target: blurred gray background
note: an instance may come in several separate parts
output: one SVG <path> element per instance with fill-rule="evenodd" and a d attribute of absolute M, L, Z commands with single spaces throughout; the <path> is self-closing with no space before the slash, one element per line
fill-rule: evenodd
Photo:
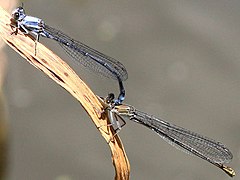
<path fill-rule="evenodd" d="M 100 51 L 121 61 L 127 69 L 129 74 L 129 79 L 124 83 L 127 91 L 125 103 L 133 105 L 140 110 L 153 114 L 170 122 L 187 128 L 222 142 L 230 148 L 234 156 L 231 165 L 239 176 L 240 146 L 240 26 L 239 20 L 240 14 L 240 1 L 213 0 L 209 1 L 180 0 L 176 1 L 158 0 L 120 0 L 57 0 L 24 0 L 24 7 L 27 14 L 41 18 L 48 24 L 61 30 L 71 36 Z M 56 180 L 99 179 L 105 180 L 114 178 L 114 171 L 108 146 L 91 121 L 87 114 L 76 100 L 62 88 L 28 63 L 10 48 L 5 47 L 9 60 L 8 73 L 4 89 L 8 105 L 10 132 L 8 173 L 7 180 L 41 180 L 45 179 Z M 169 145 L 158 136 L 145 127 L 128 121 L 120 134 L 131 165 L 131 179 L 142 180 L 150 179 L 195 180 L 218 179 L 224 180 L 231 179 L 224 172 L 209 163 L 181 152 Z M 110 92 L 118 93 L 118 84 L 114 81 L 97 75 L 72 62 L 62 51 L 58 44 L 42 37 L 40 41 L 55 52 L 69 63 L 97 95 L 105 96 Z"/>

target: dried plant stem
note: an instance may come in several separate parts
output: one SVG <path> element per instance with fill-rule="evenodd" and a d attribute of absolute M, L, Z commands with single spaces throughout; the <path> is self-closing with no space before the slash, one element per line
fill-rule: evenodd
<path fill-rule="evenodd" d="M 104 138 L 108 143 L 109 146 L 112 153 L 112 158 L 116 173 L 115 178 L 120 180 L 124 179 L 129 179 L 130 167 L 129 162 L 125 153 L 124 148 L 118 135 L 114 136 L 114 132 L 111 127 L 107 125 L 109 121 L 107 116 L 104 112 L 104 106 L 90 89 L 69 66 L 61 58 L 56 55 L 50 50 L 44 46 L 40 43 L 37 43 L 37 53 L 35 56 L 34 52 L 35 42 L 28 36 L 23 35 L 20 31 L 18 35 L 11 35 L 12 30 L 9 25 L 11 16 L 4 10 L 0 6 L 0 35 L 7 44 L 11 47 L 17 52 L 32 65 L 44 73 L 65 89 L 74 97 L 79 101 L 89 115 L 99 131 Z"/>

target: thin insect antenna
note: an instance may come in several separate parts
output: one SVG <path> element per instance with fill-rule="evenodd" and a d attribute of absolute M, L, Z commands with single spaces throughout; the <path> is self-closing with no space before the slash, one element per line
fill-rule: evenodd
<path fill-rule="evenodd" d="M 25 13 L 25 11 L 23 7 L 24 7 L 24 3 L 22 2 L 21 1 L 21 6 L 20 7 L 22 8 L 24 15 Z"/>

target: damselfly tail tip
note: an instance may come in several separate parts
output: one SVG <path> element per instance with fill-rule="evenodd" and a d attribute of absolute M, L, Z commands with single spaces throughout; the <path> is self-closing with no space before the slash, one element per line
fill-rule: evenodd
<path fill-rule="evenodd" d="M 231 177 L 234 177 L 236 174 L 234 170 L 235 169 L 233 169 L 230 167 L 224 165 L 223 164 L 220 168 Z"/>

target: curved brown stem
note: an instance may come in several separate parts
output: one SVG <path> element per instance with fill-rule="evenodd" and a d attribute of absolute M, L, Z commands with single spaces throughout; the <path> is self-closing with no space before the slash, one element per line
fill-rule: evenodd
<path fill-rule="evenodd" d="M 8 45 L 14 49 L 17 52 L 32 65 L 44 73 L 70 93 L 74 97 L 79 101 L 89 115 L 96 126 L 102 128 L 97 128 L 106 141 L 109 142 L 108 144 L 112 153 L 112 158 L 116 173 L 115 178 L 120 180 L 124 179 L 129 179 L 130 167 L 129 162 L 125 153 L 124 148 L 118 135 L 114 136 L 115 132 L 107 125 L 109 121 L 107 115 L 105 115 L 103 104 L 99 100 L 96 96 L 90 89 L 79 77 L 68 65 L 68 64 L 50 50 L 40 43 L 37 43 L 37 52 L 35 56 L 35 49 L 34 51 L 35 43 L 32 38 L 23 34 L 20 31 L 17 35 L 13 34 L 11 36 L 12 30 L 9 24 L 11 23 L 10 21 L 11 17 L 7 12 L 0 7 L 0 35 Z"/>

